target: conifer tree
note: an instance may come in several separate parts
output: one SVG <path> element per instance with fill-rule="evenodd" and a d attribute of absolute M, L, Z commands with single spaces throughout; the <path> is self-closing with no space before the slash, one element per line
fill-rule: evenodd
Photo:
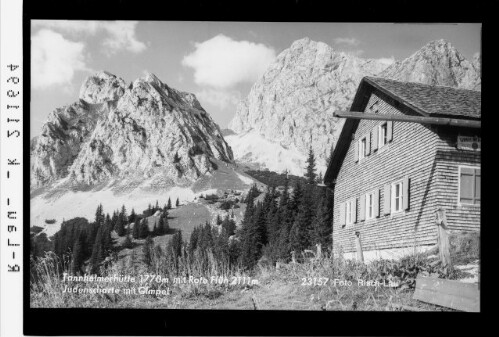
<path fill-rule="evenodd" d="M 229 218 L 229 216 L 226 216 L 222 222 L 222 228 L 224 228 L 226 232 L 229 237 L 235 234 L 236 225 L 235 221 Z"/>
<path fill-rule="evenodd" d="M 139 231 L 139 238 L 144 239 L 142 238 L 147 238 L 147 235 L 148 237 L 150 233 L 149 232 L 148 219 L 146 218 L 145 217 L 141 223 L 140 222 Z"/>
<path fill-rule="evenodd" d="M 176 203 L 176 207 L 179 207 L 180 204 L 179 199 L 177 196 Z"/>
<path fill-rule="evenodd" d="M 103 241 L 102 243 L 103 235 L 103 228 L 104 227 L 100 226 L 97 232 L 96 238 L 95 242 L 93 246 L 91 258 L 91 267 L 92 273 L 99 273 L 99 267 L 100 263 L 104 260 Z"/>
<path fill-rule="evenodd" d="M 307 160 L 307 166 L 305 176 L 307 180 L 307 184 L 311 185 L 315 185 L 317 176 L 316 173 L 316 166 L 315 157 L 311 146 L 310 145 L 309 154 Z"/>
<path fill-rule="evenodd" d="M 71 273 L 74 275 L 79 274 L 81 265 L 83 263 L 84 257 L 83 244 L 84 246 L 84 240 L 82 232 L 80 231 L 76 240 L 73 247 L 72 256 Z"/>
<path fill-rule="evenodd" d="M 128 219 L 129 224 L 130 223 L 134 223 L 137 216 L 134 210 L 134 209 L 133 207 L 130 215 Z"/>
<path fill-rule="evenodd" d="M 97 225 L 101 225 L 104 223 L 105 217 L 103 210 L 103 208 L 102 204 L 99 204 L 96 211 L 95 216 L 95 223 L 99 224 Z"/>
<path fill-rule="evenodd" d="M 118 236 L 122 236 L 125 235 L 125 225 L 122 216 L 118 216 L 116 225 L 115 229 Z"/>
<path fill-rule="evenodd" d="M 241 261 L 244 267 L 251 270 L 256 264 L 261 256 L 263 247 L 267 242 L 267 237 L 265 215 L 263 204 L 259 203 L 256 208 L 254 216 L 250 221 L 246 223 L 241 239 L 242 243 L 241 250 Z"/>
<path fill-rule="evenodd" d="M 182 234 L 181 230 L 178 230 L 173 236 L 171 240 L 171 246 L 172 252 L 175 258 L 178 258 L 180 255 L 181 257 L 182 245 Z"/>
<path fill-rule="evenodd" d="M 112 225 L 109 216 L 107 216 L 104 221 L 103 225 L 103 240 L 102 238 L 104 252 L 106 253 L 112 249 L 112 243 L 111 230 Z"/>
<path fill-rule="evenodd" d="M 328 190 L 322 193 L 321 203 L 317 210 L 313 220 L 311 238 L 312 244 L 321 244 L 322 248 L 330 250 L 332 247 L 332 233 L 333 203 L 332 193 Z"/>
<path fill-rule="evenodd" d="M 167 218 L 163 217 L 160 217 L 158 224 L 158 230 L 157 235 L 161 235 L 168 234 L 169 229 L 168 222 Z"/>
<path fill-rule="evenodd" d="M 143 246 L 144 263 L 149 267 L 152 263 L 152 251 L 154 243 L 152 238 L 149 234 L 147 237 Z"/>
<path fill-rule="evenodd" d="M 170 197 L 168 198 L 167 209 L 172 209 L 172 206 Z"/>
<path fill-rule="evenodd" d="M 138 218 L 136 218 L 134 223 L 132 233 L 132 237 L 135 239 L 139 239 L 140 237 L 140 219 Z"/>

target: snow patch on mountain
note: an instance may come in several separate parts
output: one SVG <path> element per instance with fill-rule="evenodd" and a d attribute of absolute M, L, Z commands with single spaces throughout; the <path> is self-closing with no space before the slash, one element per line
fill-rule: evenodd
<path fill-rule="evenodd" d="M 239 134 L 226 136 L 225 138 L 233 150 L 236 162 L 251 164 L 258 164 L 262 169 L 266 169 L 280 173 L 287 171 L 291 174 L 301 176 L 304 174 L 306 165 L 306 155 L 302 154 L 297 148 L 293 146 L 287 147 L 277 142 L 270 141 L 256 131 L 253 130 Z M 324 173 L 326 168 L 325 165 L 317 165 L 318 172 Z"/>

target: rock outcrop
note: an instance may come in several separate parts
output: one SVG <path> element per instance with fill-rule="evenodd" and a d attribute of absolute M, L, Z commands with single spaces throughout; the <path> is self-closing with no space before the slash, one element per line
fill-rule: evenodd
<path fill-rule="evenodd" d="M 154 75 L 149 73 L 131 83 L 126 88 L 124 80 L 106 72 L 100 72 L 87 78 L 81 89 L 79 102 L 54 111 L 42 128 L 42 133 L 31 145 L 31 163 L 32 167 L 31 186 L 35 188 L 63 179 L 70 183 L 92 185 L 113 179 L 161 177 L 165 181 L 178 185 L 191 183 L 201 176 L 217 168 L 212 158 L 228 162 L 233 160 L 232 151 L 223 138 L 219 127 L 202 107 L 193 94 L 181 92 L 163 83 Z"/>
<path fill-rule="evenodd" d="M 447 85 L 464 88 L 479 89 L 480 85 L 479 60 L 469 62 L 447 42 L 441 40 L 430 43 L 405 60 L 390 64 L 383 60 L 363 59 L 353 55 L 336 51 L 325 43 L 312 41 L 306 38 L 294 42 L 289 49 L 284 50 L 269 67 L 261 79 L 254 84 L 248 96 L 237 107 L 236 114 L 228 127 L 244 137 L 247 133 L 260 136 L 287 149 L 295 148 L 305 156 L 311 146 L 320 165 L 324 166 L 343 124 L 343 120 L 332 117 L 332 113 L 337 110 L 349 109 L 360 81 L 365 76 L 378 76 L 406 81 L 411 81 L 439 85 Z M 235 152 L 236 159 L 248 157 L 247 153 Z M 304 164 L 295 168 L 303 173 Z M 231 136 L 229 143 L 235 138 Z"/>

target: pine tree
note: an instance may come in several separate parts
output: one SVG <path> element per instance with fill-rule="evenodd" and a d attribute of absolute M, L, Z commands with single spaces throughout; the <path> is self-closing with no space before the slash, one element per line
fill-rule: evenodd
<path fill-rule="evenodd" d="M 152 262 L 152 251 L 154 243 L 152 237 L 148 235 L 143 246 L 144 263 L 148 266 L 151 266 Z"/>
<path fill-rule="evenodd" d="M 200 227 L 195 227 L 192 232 L 190 237 L 189 246 L 189 251 L 192 255 L 192 253 L 198 246 L 198 242 Z"/>
<path fill-rule="evenodd" d="M 140 237 L 140 219 L 138 218 L 136 218 L 134 223 L 132 233 L 132 237 L 135 239 L 139 239 Z"/>
<path fill-rule="evenodd" d="M 97 225 L 101 225 L 104 223 L 105 217 L 103 210 L 103 208 L 102 204 L 99 204 L 96 211 L 95 216 L 95 223 L 99 224 Z"/>
<path fill-rule="evenodd" d="M 152 235 L 155 236 L 161 235 L 159 229 L 158 225 L 159 221 L 155 222 L 154 221 L 154 226 L 153 228 Z"/>
<path fill-rule="evenodd" d="M 171 246 L 172 252 L 175 258 L 178 258 L 180 255 L 181 257 L 182 245 L 182 234 L 181 230 L 178 230 L 173 236 L 171 240 Z"/>
<path fill-rule="evenodd" d="M 133 208 L 132 209 L 130 216 L 128 218 L 128 222 L 130 223 L 134 223 L 137 216 Z"/>
<path fill-rule="evenodd" d="M 267 236 L 264 205 L 260 202 L 255 209 L 255 213 L 251 221 L 247 222 L 243 231 L 241 241 L 242 241 L 241 260 L 244 267 L 248 269 L 252 269 L 255 266 L 262 254 L 262 248 L 267 242 Z"/>
<path fill-rule="evenodd" d="M 139 238 L 144 239 L 142 238 L 147 238 L 147 235 L 148 237 L 150 233 L 149 232 L 148 219 L 146 218 L 145 217 L 141 223 L 140 222 L 139 231 Z"/>
<path fill-rule="evenodd" d="M 229 218 L 229 216 L 226 216 L 222 222 L 222 228 L 225 229 L 226 232 L 229 237 L 235 234 L 236 225 L 235 221 Z"/>
<path fill-rule="evenodd" d="M 158 224 L 157 235 L 161 235 L 168 234 L 169 229 L 168 222 L 167 218 L 163 217 L 160 217 Z"/>
<path fill-rule="evenodd" d="M 315 157 L 311 146 L 310 145 L 309 153 L 307 161 L 307 166 L 305 176 L 307 180 L 307 184 L 311 185 L 315 185 L 317 175 L 316 174 L 316 166 Z"/>
<path fill-rule="evenodd" d="M 99 267 L 101 263 L 104 259 L 103 242 L 103 228 L 104 227 L 100 226 L 97 232 L 96 238 L 95 242 L 93 246 L 91 258 L 91 272 L 97 274 L 99 273 Z"/>
<path fill-rule="evenodd" d="M 176 207 L 179 207 L 180 205 L 179 198 L 177 198 L 176 201 Z"/>
<path fill-rule="evenodd" d="M 154 211 L 155 212 L 158 210 L 160 210 L 159 204 L 157 199 L 156 202 L 156 203 Z"/>
<path fill-rule="evenodd" d="M 103 228 L 103 240 L 102 238 L 103 244 L 103 249 L 105 253 L 106 253 L 111 250 L 112 250 L 112 239 L 111 234 L 112 228 L 111 230 L 112 225 L 109 216 L 107 216 L 104 221 Z"/>
<path fill-rule="evenodd" d="M 115 229 L 118 236 L 121 236 L 125 235 L 125 227 L 123 219 L 120 215 L 117 220 L 116 226 Z"/>
<path fill-rule="evenodd" d="M 332 193 L 328 190 L 322 194 L 321 203 L 316 212 L 312 225 L 312 229 L 311 238 L 312 244 L 321 244 L 322 248 L 329 250 L 332 248 L 332 232 L 333 202 Z"/>
<path fill-rule="evenodd" d="M 84 240 L 82 232 L 80 231 L 76 240 L 73 247 L 72 256 L 71 273 L 74 275 L 79 274 L 81 265 L 83 263 L 84 257 L 83 244 L 84 246 Z"/>
<path fill-rule="evenodd" d="M 167 209 L 172 209 L 172 206 L 170 197 L 168 198 Z"/>

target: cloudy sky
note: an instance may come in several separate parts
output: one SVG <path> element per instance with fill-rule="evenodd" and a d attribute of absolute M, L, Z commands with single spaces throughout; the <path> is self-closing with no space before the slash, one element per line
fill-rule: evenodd
<path fill-rule="evenodd" d="M 383 58 L 389 62 L 406 58 L 430 41 L 443 38 L 447 40 L 469 59 L 480 50 L 480 24 L 398 24 L 318 23 L 190 22 L 128 21 L 31 21 L 31 137 L 39 134 L 48 114 L 56 108 L 77 101 L 80 86 L 87 75 L 99 70 L 106 70 L 130 82 L 139 77 L 146 71 L 156 74 L 162 81 L 179 90 L 195 93 L 202 105 L 222 128 L 226 127 L 235 112 L 237 102 L 247 95 L 252 85 L 279 53 L 290 46 L 292 42 L 304 37 L 327 43 L 335 49 L 355 54 L 367 58 Z"/>

